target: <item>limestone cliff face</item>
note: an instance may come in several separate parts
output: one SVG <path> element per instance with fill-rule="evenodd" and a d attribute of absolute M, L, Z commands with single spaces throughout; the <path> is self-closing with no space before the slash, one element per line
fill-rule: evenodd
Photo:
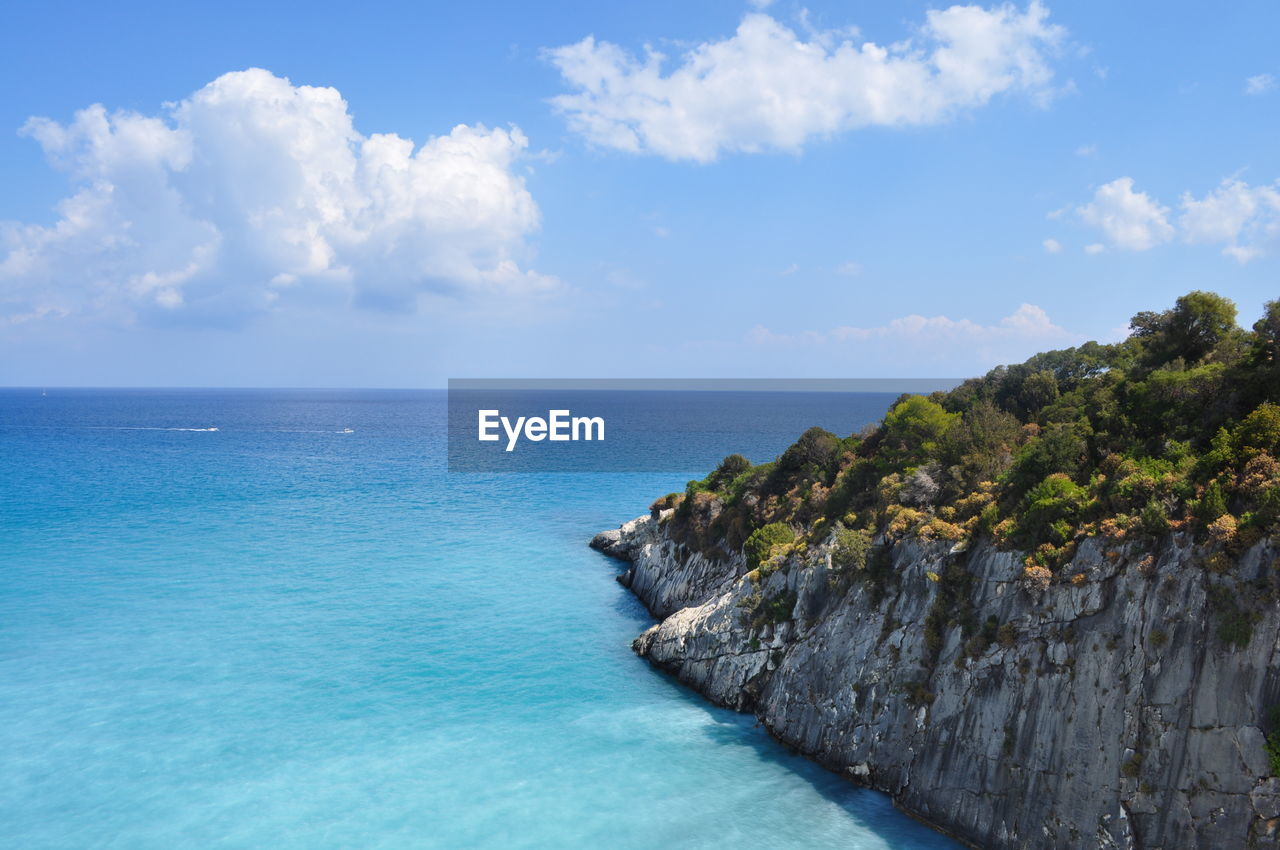
<path fill-rule="evenodd" d="M 1272 776 L 1263 733 L 1269 708 L 1280 703 L 1280 607 L 1273 601 L 1278 551 L 1267 541 L 1248 551 L 1230 575 L 1212 574 L 1193 562 L 1187 542 L 1171 537 L 1158 550 L 1086 539 L 1060 579 L 1041 591 L 1024 584 L 1021 556 L 980 543 L 965 552 L 943 542 L 882 541 L 888 579 L 879 583 L 833 573 L 828 546 L 813 547 L 763 579 L 749 574 L 741 555 L 693 553 L 667 536 L 661 516 L 646 516 L 596 537 L 593 546 L 631 563 L 621 578 L 661 621 L 636 639 L 635 651 L 719 704 L 757 715 L 775 737 L 861 783 L 886 791 L 906 810 L 978 847 L 1244 848 L 1280 846 L 1280 781 Z M 751 627 L 748 615 L 762 600 L 795 598 L 791 610 Z"/>

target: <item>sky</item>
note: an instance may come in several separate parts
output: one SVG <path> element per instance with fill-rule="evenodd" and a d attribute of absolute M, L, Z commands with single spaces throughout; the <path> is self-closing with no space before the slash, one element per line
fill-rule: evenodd
<path fill-rule="evenodd" d="M 951 6 L 906 2 L 599 2 L 91 4 L 16 1 L 0 13 L 0 386 L 438 387 L 451 377 L 966 377 L 1047 349 L 1124 338 L 1128 317 L 1201 287 L 1233 298 L 1247 327 L 1280 292 L 1280 7 L 1274 3 L 1060 2 Z"/>

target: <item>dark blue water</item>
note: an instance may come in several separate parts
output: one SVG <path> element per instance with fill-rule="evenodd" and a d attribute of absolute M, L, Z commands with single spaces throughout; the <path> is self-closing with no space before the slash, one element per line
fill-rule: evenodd
<path fill-rule="evenodd" d="M 20 848 L 327 847 L 780 847 L 917 848 L 954 846 L 896 812 L 882 795 L 854 788 L 774 744 L 745 717 L 709 707 L 632 656 L 628 641 L 649 623 L 643 610 L 613 580 L 617 567 L 583 545 L 592 533 L 635 515 L 736 448 L 759 460 L 774 455 L 810 423 L 846 434 L 882 414 L 884 397 L 808 399 L 730 447 L 707 438 L 704 464 L 680 473 L 451 475 L 445 471 L 443 392 L 120 391 L 2 390 L 0 399 L 0 846 Z"/>

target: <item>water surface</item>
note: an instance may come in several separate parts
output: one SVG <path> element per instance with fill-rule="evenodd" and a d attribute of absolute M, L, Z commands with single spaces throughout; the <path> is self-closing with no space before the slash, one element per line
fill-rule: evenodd
<path fill-rule="evenodd" d="M 444 395 L 438 392 L 181 391 L 1 390 L 0 406 L 0 846 L 26 848 L 323 847 L 752 847 L 927 848 L 955 846 L 894 810 L 885 796 L 853 787 L 773 743 L 749 718 L 712 708 L 632 656 L 628 642 L 650 622 L 642 608 L 613 581 L 618 566 L 584 546 L 591 533 L 642 512 L 652 499 L 703 473 L 451 475 L 444 470 Z M 880 415 L 886 399 L 807 399 L 731 447 L 706 428 L 706 463 L 735 448 L 760 461 L 777 453 L 812 420 L 845 434 Z"/>

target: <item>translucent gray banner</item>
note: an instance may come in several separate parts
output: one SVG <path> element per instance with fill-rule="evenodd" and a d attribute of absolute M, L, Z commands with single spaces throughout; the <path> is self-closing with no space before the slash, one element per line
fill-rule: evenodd
<path fill-rule="evenodd" d="M 879 420 L 894 400 L 904 393 L 923 394 L 954 388 L 961 379 L 450 379 L 448 393 L 448 458 L 450 472 L 515 473 L 578 472 L 706 472 L 727 454 L 740 453 L 757 463 L 773 459 L 810 426 L 820 426 L 843 437 Z"/>

